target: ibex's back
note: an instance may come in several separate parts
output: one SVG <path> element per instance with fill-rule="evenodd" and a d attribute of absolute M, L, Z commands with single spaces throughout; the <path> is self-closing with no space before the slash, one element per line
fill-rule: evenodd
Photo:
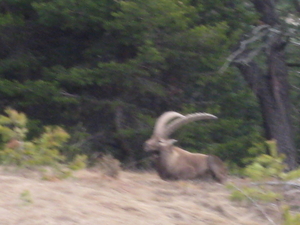
<path fill-rule="evenodd" d="M 162 179 L 193 179 L 202 177 L 208 174 L 212 174 L 216 180 L 223 182 L 226 178 L 226 170 L 222 162 L 218 157 L 195 153 L 191 153 L 175 146 L 173 144 L 176 140 L 172 139 L 168 139 L 169 135 L 181 126 L 192 121 L 203 119 L 215 119 L 216 117 L 210 114 L 200 113 L 189 114 L 185 116 L 175 112 L 166 112 L 157 120 L 152 137 L 145 142 L 145 151 L 155 152 L 158 156 L 156 160 L 156 167 L 159 174 Z"/>

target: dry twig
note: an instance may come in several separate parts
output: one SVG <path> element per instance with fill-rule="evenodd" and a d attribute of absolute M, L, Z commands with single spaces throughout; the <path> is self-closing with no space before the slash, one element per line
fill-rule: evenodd
<path fill-rule="evenodd" d="M 293 188 L 299 188 L 300 190 L 300 184 L 298 183 L 290 182 L 276 181 L 273 181 L 269 182 L 260 182 L 250 183 L 253 185 L 264 185 L 279 186 L 289 186 Z"/>
<path fill-rule="evenodd" d="M 246 49 L 246 48 L 249 44 L 254 42 L 260 39 L 268 33 L 269 31 L 270 26 L 268 25 L 262 25 L 255 27 L 252 32 L 252 36 L 248 39 L 241 42 L 240 45 L 239 49 L 231 54 L 227 59 L 227 62 L 220 68 L 219 72 L 222 73 L 224 72 L 233 61 L 236 61 L 237 57 L 243 53 Z M 255 55 L 257 55 L 265 45 L 261 45 L 260 47 L 256 49 L 250 54 L 249 53 L 248 59 L 241 60 L 245 63 L 249 63 Z"/>
<path fill-rule="evenodd" d="M 276 224 L 268 215 L 258 203 L 248 195 L 241 189 L 235 185 L 233 183 L 232 185 L 235 189 L 239 191 L 251 201 L 259 210 L 272 225 L 276 225 Z"/>

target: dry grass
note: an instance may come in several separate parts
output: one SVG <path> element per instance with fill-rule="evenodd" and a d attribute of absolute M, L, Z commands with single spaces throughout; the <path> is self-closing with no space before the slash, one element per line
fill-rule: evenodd
<path fill-rule="evenodd" d="M 0 172 L 0 225 L 71 225 L 75 224 L 84 225 L 118 225 L 122 224 L 149 225 L 217 225 L 221 224 L 236 225 L 259 225 L 268 223 L 255 207 L 243 207 L 228 200 L 229 193 L 224 186 L 213 182 L 195 182 L 185 181 L 167 182 L 162 180 L 154 173 L 147 173 L 121 172 L 118 179 L 103 176 L 99 171 L 82 170 L 77 172 L 74 177 L 67 180 L 45 181 L 39 179 L 29 173 L 21 175 L 14 173 Z"/>
<path fill-rule="evenodd" d="M 108 176 L 114 178 L 118 178 L 119 175 L 121 170 L 121 165 L 119 161 L 112 156 L 108 154 L 107 155 L 103 155 L 100 157 L 98 159 L 95 166 L 97 168 L 101 171 L 103 175 Z"/>

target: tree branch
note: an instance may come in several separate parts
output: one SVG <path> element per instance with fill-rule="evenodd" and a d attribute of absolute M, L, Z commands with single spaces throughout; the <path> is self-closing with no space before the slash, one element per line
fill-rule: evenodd
<path fill-rule="evenodd" d="M 248 39 L 241 42 L 240 45 L 239 49 L 231 54 L 227 59 L 227 62 L 220 68 L 219 72 L 222 73 L 224 72 L 233 61 L 246 64 L 250 62 L 261 50 L 264 46 L 265 48 L 265 44 L 263 44 L 258 48 L 254 49 L 253 51 L 248 54 L 247 58 L 241 59 L 236 60 L 238 56 L 241 56 L 245 51 L 247 47 L 250 43 L 254 43 L 256 41 L 260 39 L 268 33 L 269 31 L 270 26 L 268 25 L 262 25 L 255 27 L 252 31 L 252 36 Z"/>
<path fill-rule="evenodd" d="M 293 188 L 299 188 L 300 190 L 300 185 L 299 183 L 289 182 L 281 182 L 276 181 L 272 182 L 261 182 L 251 183 L 251 184 L 256 186 L 259 185 L 263 185 L 278 186 L 289 186 Z"/>
<path fill-rule="evenodd" d="M 300 46 L 300 42 L 295 42 L 297 41 L 290 40 L 291 43 L 297 46 Z"/>
<path fill-rule="evenodd" d="M 276 225 L 276 224 L 268 215 L 258 203 L 248 195 L 241 189 L 235 185 L 233 184 L 231 184 L 235 189 L 239 191 L 251 201 L 259 210 L 272 225 Z"/>
<path fill-rule="evenodd" d="M 60 91 L 60 94 L 67 97 L 77 98 L 81 97 L 78 95 L 69 93 L 65 91 Z"/>

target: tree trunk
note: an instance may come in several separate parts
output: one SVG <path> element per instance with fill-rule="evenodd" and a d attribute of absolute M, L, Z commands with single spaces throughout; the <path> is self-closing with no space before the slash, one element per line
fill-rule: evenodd
<path fill-rule="evenodd" d="M 286 162 L 290 170 L 297 167 L 296 153 L 296 149 L 293 134 L 290 113 L 290 109 L 289 88 L 287 67 L 285 63 L 285 48 L 286 42 L 283 38 L 280 33 L 273 33 L 268 37 L 266 51 L 264 52 L 266 59 L 266 70 L 259 66 L 257 62 L 252 61 L 248 64 L 236 63 L 235 64 L 239 69 L 247 82 L 259 100 L 263 119 L 263 124 L 265 131 L 265 135 L 268 140 L 275 139 L 277 142 L 278 151 L 286 155 Z M 279 25 L 278 18 L 275 9 L 274 1 L 270 0 L 252 0 L 253 3 L 256 9 L 261 15 L 261 21 L 273 27 Z M 243 57 L 247 57 L 247 53 L 243 52 Z"/>
<path fill-rule="evenodd" d="M 300 12 L 300 4 L 298 0 L 293 0 L 293 3 L 297 12 L 298 12 L 299 15 Z"/>

